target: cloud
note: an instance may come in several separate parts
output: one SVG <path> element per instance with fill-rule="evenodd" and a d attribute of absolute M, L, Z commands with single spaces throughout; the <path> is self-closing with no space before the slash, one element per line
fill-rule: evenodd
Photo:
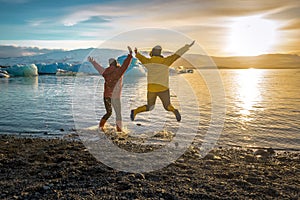
<path fill-rule="evenodd" d="M 14 57 L 29 56 L 37 55 L 42 54 L 48 53 L 56 51 L 63 51 L 61 50 L 41 49 L 36 47 L 24 47 L 10 46 L 0 45 L 0 58 Z"/>
<path fill-rule="evenodd" d="M 281 30 L 292 30 L 299 31 L 300 27 L 300 20 L 298 19 L 296 20 L 292 20 L 286 25 L 281 28 Z"/>
<path fill-rule="evenodd" d="M 30 2 L 30 0 L 0 0 L 0 3 L 17 4 L 21 4 Z"/>
<path fill-rule="evenodd" d="M 94 18 L 103 19 L 99 21 L 102 22 L 107 22 L 112 17 L 120 17 L 125 14 L 129 14 L 123 11 L 121 11 L 119 6 L 100 5 L 96 4 L 98 5 L 86 5 L 73 8 L 70 8 L 70 14 L 64 16 L 62 20 L 60 21 L 66 26 L 73 26 L 77 24 L 82 22 L 86 22 Z"/>
<path fill-rule="evenodd" d="M 164 1 L 158 0 L 147 1 L 133 0 L 122 1 L 120 0 L 112 1 L 79 1 L 70 1 L 70 3 L 59 2 L 60 6 L 55 2 L 44 1 L 32 2 L 32 6 L 38 12 L 27 11 L 27 4 L 21 12 L 16 8 L 14 16 L 8 26 L 3 21 L 2 30 L 2 39 L 25 39 L 35 40 L 40 39 L 44 40 L 48 39 L 59 40 L 105 40 L 110 38 L 117 34 L 131 30 L 150 27 L 161 28 L 174 29 L 183 33 L 199 41 L 207 47 L 210 52 L 214 52 L 221 51 L 229 33 L 230 27 L 236 17 L 259 15 L 265 18 L 276 21 L 282 27 L 277 31 L 298 31 L 300 26 L 299 19 L 300 19 L 299 0 L 286 0 L 283 4 L 281 0 L 264 1 L 256 0 L 184 0 L 168 0 Z M 29 0 L 12 0 L 15 4 L 29 2 Z M 11 0 L 0 0 L 0 2 L 7 3 L 11 2 Z M 11 24 L 20 23 L 15 26 Z M 56 45 L 60 46 L 59 41 Z M 22 17 L 21 21 L 17 21 Z M 20 6 L 14 6 L 20 8 Z"/>
<path fill-rule="evenodd" d="M 231 17 L 252 15 L 272 13 L 273 11 L 282 7 L 282 1 L 274 0 L 270 2 L 252 1 L 212 0 L 208 1 L 190 0 L 183 1 L 179 0 L 174 0 L 162 1 L 155 0 L 151 1 L 125 1 L 127 2 L 116 1 L 99 4 L 78 6 L 69 8 L 69 14 L 66 15 L 62 21 L 63 24 L 67 26 L 73 26 L 82 22 L 86 22 L 94 17 L 109 18 L 112 26 L 122 26 L 125 22 L 127 27 L 139 27 L 144 26 L 167 27 L 191 24 L 202 24 L 219 23 Z M 291 0 L 285 2 L 284 6 L 294 6 L 295 1 Z"/>
<path fill-rule="evenodd" d="M 282 9 L 277 10 L 274 12 L 267 15 L 268 17 L 269 18 L 279 20 L 285 20 L 296 19 L 300 18 L 300 5 L 296 6 L 286 6 L 282 7 Z"/>
<path fill-rule="evenodd" d="M 41 25 L 47 22 L 49 20 L 39 19 L 33 19 L 31 20 L 26 20 L 26 21 L 29 26 L 36 27 Z"/>
<path fill-rule="evenodd" d="M 196 0 L 188 0 L 184 1 L 178 0 L 174 0 L 160 1 L 156 0 L 150 1 L 138 1 L 130 0 L 128 1 L 111 1 L 88 5 L 74 6 L 67 9 L 66 14 L 60 21 L 64 26 L 70 27 L 75 27 L 81 29 L 78 35 L 85 38 L 96 39 L 94 38 L 108 39 L 112 36 L 119 33 L 136 29 L 149 27 L 174 29 L 183 33 L 196 40 L 206 48 L 209 53 L 214 53 L 221 54 L 228 39 L 229 30 L 232 23 L 236 17 L 258 15 L 265 16 L 267 18 L 276 20 L 276 16 L 284 19 L 286 24 L 291 25 L 286 28 L 297 28 L 297 22 L 292 26 L 288 20 L 298 13 L 295 10 L 293 15 L 288 16 L 288 9 L 294 9 L 297 4 L 295 0 L 288 0 L 282 5 L 282 1 L 276 0 L 264 2 L 260 1 L 242 1 L 238 0 L 234 1 L 230 0 L 206 0 L 202 1 Z"/>
<path fill-rule="evenodd" d="M 298 5 L 296 6 L 288 6 L 284 7 L 276 12 L 271 13 L 266 16 L 267 18 L 275 20 L 280 22 L 281 26 L 280 30 L 295 30 L 299 31 L 300 27 L 300 6 Z"/>

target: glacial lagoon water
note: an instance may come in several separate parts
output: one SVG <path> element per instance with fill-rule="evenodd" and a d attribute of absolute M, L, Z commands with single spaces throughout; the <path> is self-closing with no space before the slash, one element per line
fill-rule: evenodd
<path fill-rule="evenodd" d="M 278 70 L 272 69 L 260 69 L 219 70 L 221 76 L 225 93 L 226 114 L 223 130 L 218 140 L 218 145 L 223 146 L 266 147 L 300 150 L 300 70 L 282 69 Z M 0 99 L 1 103 L 0 134 L 11 134 L 23 136 L 46 137 L 58 137 L 75 133 L 76 125 L 74 119 L 74 96 L 85 91 L 79 91 L 77 87 L 78 82 L 89 85 L 93 88 L 95 97 L 93 101 L 93 107 L 88 109 L 94 110 L 96 114 L 96 119 L 86 123 L 97 125 L 98 121 L 105 112 L 102 100 L 103 86 L 104 79 L 99 76 L 55 76 L 47 75 L 34 77 L 17 77 L 6 79 L 0 79 Z M 205 82 L 197 72 L 192 74 L 182 74 L 171 76 L 170 81 L 175 84 L 179 77 L 183 78 L 191 84 L 194 93 L 197 97 L 198 105 L 194 105 L 190 95 L 185 95 L 184 100 L 188 108 L 182 110 L 176 94 L 171 86 L 171 99 L 177 107 L 179 107 L 184 118 L 180 125 L 185 127 L 184 123 L 197 117 L 200 121 L 197 130 L 199 142 L 207 132 L 211 117 L 211 95 Z M 178 126 L 174 116 L 164 110 L 158 98 L 154 112 L 138 115 L 137 122 L 131 122 L 129 118 L 130 108 L 146 104 L 146 77 L 135 78 L 127 77 L 124 82 L 122 102 L 124 126 L 130 129 L 139 129 L 133 124 L 146 122 L 147 118 L 151 118 L 152 127 L 160 122 L 167 123 L 171 126 Z M 82 95 L 82 102 L 90 102 L 91 99 Z M 192 110 L 198 110 L 200 115 L 194 116 Z M 114 116 L 108 121 L 114 125 Z M 181 87 L 179 82 L 172 87 Z M 210 77 L 208 69 L 206 75 Z M 86 113 L 82 113 L 83 119 Z"/>

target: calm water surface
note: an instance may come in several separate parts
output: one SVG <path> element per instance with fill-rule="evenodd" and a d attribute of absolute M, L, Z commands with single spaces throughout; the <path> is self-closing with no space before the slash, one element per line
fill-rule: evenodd
<path fill-rule="evenodd" d="M 221 134 L 217 144 L 224 146 L 231 145 L 295 149 L 300 150 L 300 70 L 267 70 L 249 69 L 247 70 L 220 70 L 226 97 L 226 116 L 222 134 Z M 73 113 L 73 96 L 85 91 L 79 91 L 76 85 L 79 81 L 94 88 L 95 96 L 94 107 L 86 109 L 94 109 L 97 117 L 91 124 L 97 124 L 97 120 L 104 114 L 104 108 L 102 100 L 103 84 L 103 79 L 98 76 L 69 77 L 65 76 L 40 76 L 31 78 L 19 77 L 7 79 L 0 79 L 0 99 L 1 103 L 0 134 L 14 134 L 40 136 L 60 136 L 72 132 L 75 128 Z M 183 116 L 182 127 L 185 121 L 194 119 L 192 110 L 199 110 L 200 114 L 198 131 L 199 139 L 206 134 L 211 118 L 211 95 L 204 80 L 198 73 L 178 75 L 187 79 L 198 98 L 199 108 L 195 105 L 190 105 L 192 95 L 186 94 L 184 98 L 188 107 L 181 111 Z M 146 79 L 129 77 L 124 81 L 123 98 L 123 113 L 124 125 L 130 129 L 134 129 L 129 119 L 129 110 L 137 106 L 143 105 L 146 100 Z M 159 100 L 154 111 L 140 115 L 141 122 L 146 121 L 150 116 L 153 123 L 164 122 L 176 127 L 174 116 L 164 111 L 160 102 Z M 171 90 L 172 100 L 176 106 L 181 108 L 174 90 Z M 171 77 L 172 87 L 180 87 L 177 76 Z M 83 95 L 82 102 L 92 101 Z M 208 69 L 204 76 L 211 76 Z M 109 122 L 114 123 L 113 117 Z"/>

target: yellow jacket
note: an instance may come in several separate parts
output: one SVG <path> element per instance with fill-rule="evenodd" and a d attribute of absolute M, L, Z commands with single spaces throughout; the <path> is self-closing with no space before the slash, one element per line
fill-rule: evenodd
<path fill-rule="evenodd" d="M 175 53 L 171 55 L 164 58 L 165 57 L 159 56 L 153 56 L 149 58 L 148 58 L 144 56 L 138 52 L 136 56 L 140 61 L 146 67 L 148 72 L 147 76 L 148 90 L 150 92 L 160 92 L 169 89 L 169 68 L 172 64 L 174 62 L 182 55 L 187 51 L 189 50 L 189 45 L 185 45 L 185 46 L 176 51 Z"/>

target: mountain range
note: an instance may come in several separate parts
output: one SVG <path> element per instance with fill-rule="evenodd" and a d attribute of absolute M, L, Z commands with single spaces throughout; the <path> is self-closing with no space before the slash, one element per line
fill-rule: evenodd
<path fill-rule="evenodd" d="M 259 68 L 266 69 L 283 69 L 287 68 L 296 69 L 300 69 L 300 56 L 295 54 L 265 54 L 257 56 L 247 56 L 221 57 L 191 54 L 185 54 L 184 59 L 180 59 L 173 64 L 173 66 L 183 66 L 186 68 L 193 68 L 192 64 L 188 60 L 192 62 L 198 68 L 210 68 L 214 66 L 207 60 L 212 60 L 218 68 L 229 69 Z M 82 63 L 87 56 L 93 52 L 97 52 L 95 48 L 70 50 L 69 51 L 58 49 L 54 50 L 48 49 L 30 48 L 6 46 L 0 46 L 0 66 L 9 66 L 19 64 L 28 64 L 66 62 L 73 64 Z M 119 56 L 126 53 L 127 51 L 107 49 L 103 49 L 94 54 L 100 57 L 105 54 L 102 58 Z M 106 62 L 106 60 L 101 60 L 102 62 Z"/>

